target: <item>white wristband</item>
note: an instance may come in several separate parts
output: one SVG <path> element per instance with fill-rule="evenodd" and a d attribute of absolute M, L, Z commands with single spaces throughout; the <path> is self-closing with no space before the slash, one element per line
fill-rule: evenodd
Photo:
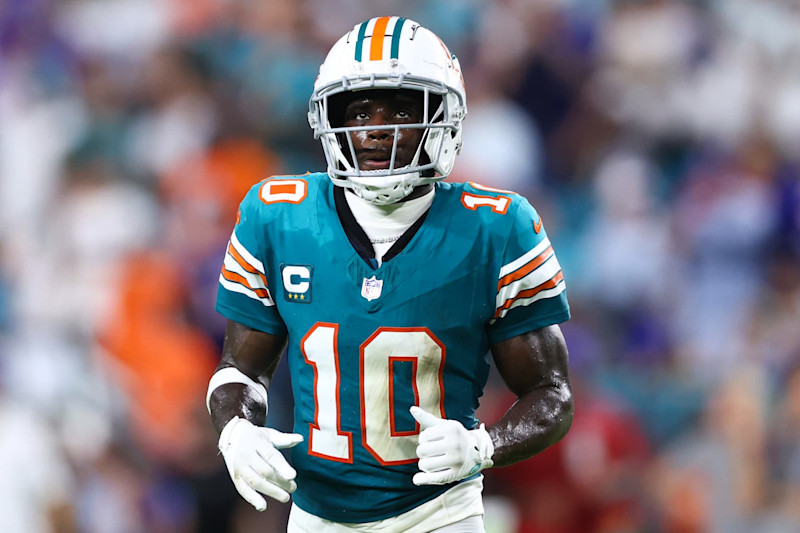
<path fill-rule="evenodd" d="M 255 381 L 239 370 L 233 367 L 227 367 L 219 370 L 213 375 L 209 383 L 206 400 L 208 412 L 210 413 L 210 397 L 215 389 L 225 384 L 232 383 L 237 383 L 245 385 L 254 389 L 263 399 L 265 406 L 268 406 L 267 390 L 262 384 Z"/>

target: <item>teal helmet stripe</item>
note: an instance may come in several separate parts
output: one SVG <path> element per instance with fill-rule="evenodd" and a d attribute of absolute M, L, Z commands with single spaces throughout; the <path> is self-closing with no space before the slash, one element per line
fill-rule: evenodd
<path fill-rule="evenodd" d="M 362 58 L 362 54 L 363 44 L 365 37 L 367 26 L 370 21 L 364 21 L 360 26 L 358 33 L 355 49 L 355 61 L 361 62 Z"/>
<path fill-rule="evenodd" d="M 391 51 L 390 58 L 394 59 L 398 59 L 399 47 L 402 28 L 406 20 L 405 18 L 398 18 L 392 31 Z"/>
<path fill-rule="evenodd" d="M 398 59 L 399 55 L 399 48 L 403 25 L 407 21 L 403 16 L 395 19 L 396 20 L 392 33 L 391 48 L 390 53 L 390 58 L 394 59 Z M 362 23 L 359 27 L 355 47 L 355 60 L 361 63 L 362 59 L 363 48 L 366 37 L 367 26 L 371 20 Z"/>

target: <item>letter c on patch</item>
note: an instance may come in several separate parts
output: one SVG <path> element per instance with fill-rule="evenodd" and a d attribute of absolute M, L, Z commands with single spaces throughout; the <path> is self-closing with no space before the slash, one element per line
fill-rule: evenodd
<path fill-rule="evenodd" d="M 284 288 L 291 293 L 305 293 L 310 288 L 310 271 L 306 266 L 288 265 L 283 268 L 282 277 Z"/>

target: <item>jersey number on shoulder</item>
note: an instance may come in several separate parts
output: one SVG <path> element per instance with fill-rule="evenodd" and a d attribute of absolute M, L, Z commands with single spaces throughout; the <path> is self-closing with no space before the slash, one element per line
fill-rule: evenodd
<path fill-rule="evenodd" d="M 360 382 L 362 445 L 382 464 L 400 464 L 416 462 L 417 431 L 397 431 L 395 424 L 394 390 L 395 386 L 394 372 L 395 364 L 402 361 L 412 363 L 411 382 L 407 384 L 413 392 L 416 405 L 440 417 L 444 417 L 442 381 L 442 374 L 446 352 L 445 347 L 427 328 L 380 328 L 360 346 Z M 352 435 L 341 430 L 340 378 L 338 348 L 338 324 L 320 322 L 314 325 L 301 342 L 302 354 L 314 370 L 315 421 L 309 430 L 309 454 L 338 462 L 353 463 Z"/>
<path fill-rule="evenodd" d="M 492 211 L 499 214 L 506 214 L 506 213 L 511 202 L 510 198 L 506 196 L 497 196 L 479 195 L 466 192 L 463 192 L 461 196 L 461 203 L 467 208 L 471 210 L 476 210 L 478 207 L 485 206 L 491 207 Z"/>
<path fill-rule="evenodd" d="M 259 191 L 259 196 L 262 201 L 267 204 L 278 203 L 286 203 L 299 204 L 306 198 L 308 189 L 307 182 L 301 179 L 267 179 L 262 184 Z"/>

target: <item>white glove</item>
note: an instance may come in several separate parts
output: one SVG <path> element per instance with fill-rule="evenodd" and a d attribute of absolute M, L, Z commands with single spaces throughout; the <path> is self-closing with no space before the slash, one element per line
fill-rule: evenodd
<path fill-rule="evenodd" d="M 422 428 L 416 450 L 419 461 L 418 465 L 420 471 L 413 476 L 413 482 L 417 485 L 442 485 L 463 479 L 493 465 L 492 456 L 494 452 L 494 447 L 490 437 L 483 424 L 473 430 L 468 430 L 460 423 L 454 420 L 439 418 L 416 406 L 411 406 L 410 411 Z"/>
<path fill-rule="evenodd" d="M 277 449 L 291 448 L 304 440 L 301 434 L 283 433 L 273 429 L 258 427 L 246 420 L 234 416 L 226 425 L 221 433 L 218 446 L 222 454 L 235 487 L 242 497 L 259 511 L 266 509 L 267 501 L 258 492 L 284 503 L 288 502 L 290 495 L 296 488 L 295 478 L 296 472 Z"/>

